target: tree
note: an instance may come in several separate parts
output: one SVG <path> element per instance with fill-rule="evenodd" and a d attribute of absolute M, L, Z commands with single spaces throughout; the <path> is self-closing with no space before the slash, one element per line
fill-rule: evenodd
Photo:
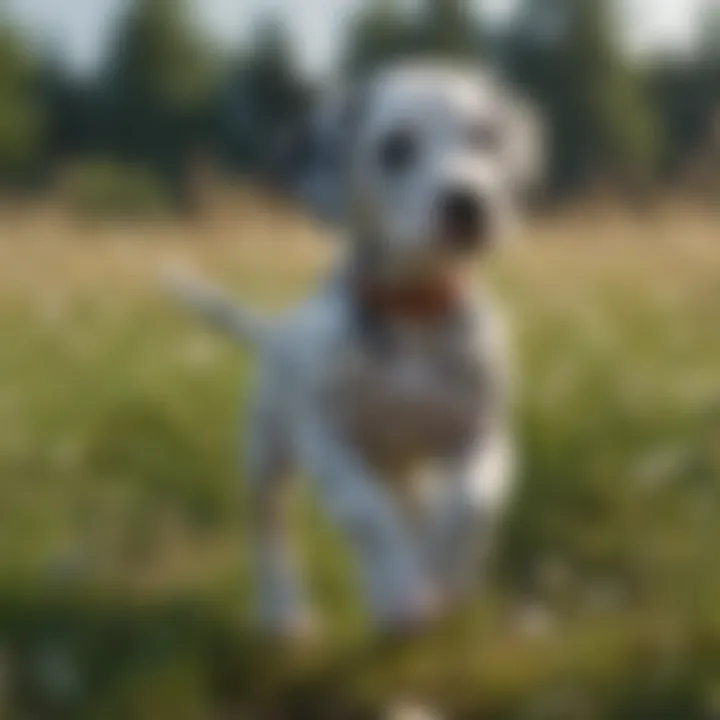
<path fill-rule="evenodd" d="M 36 82 L 37 95 L 45 121 L 44 140 L 42 146 L 42 163 L 46 173 L 51 173 L 54 168 L 65 161 L 73 160 L 94 150 L 93 100 L 95 89 L 92 83 L 72 75 L 63 65 L 62 60 L 57 53 L 46 53 L 39 61 Z"/>
<path fill-rule="evenodd" d="M 701 81 L 705 103 L 705 128 L 706 138 L 718 145 L 720 132 L 720 5 L 714 1 L 709 1 L 701 19 L 702 29 L 699 51 L 699 58 Z"/>
<path fill-rule="evenodd" d="M 688 57 L 667 56 L 659 58 L 652 69 L 652 82 L 654 101 L 658 112 L 663 120 L 667 140 L 663 165 L 666 176 L 672 179 L 684 178 L 690 164 L 705 160 L 710 163 L 718 161 L 708 154 L 708 150 L 717 152 L 718 119 L 720 115 L 720 7 L 713 0 L 699 16 L 699 42 L 695 53 Z"/>
<path fill-rule="evenodd" d="M 110 154 L 124 160 L 146 163 L 159 171 L 171 186 L 177 199 L 183 202 L 189 163 L 207 139 L 204 133 L 213 80 L 213 63 L 202 38 L 196 35 L 184 0 L 134 0 L 120 25 L 114 44 L 101 75 L 101 87 L 108 88 L 101 100 L 99 118 L 105 145 Z"/>
<path fill-rule="evenodd" d="M 26 179 L 35 169 L 39 158 L 43 135 L 43 121 L 42 108 L 35 93 L 36 68 L 19 33 L 9 24 L 0 21 L 0 181 L 7 183 Z"/>
<path fill-rule="evenodd" d="M 560 192 L 581 191 L 600 176 L 633 185 L 646 185 L 655 173 L 661 137 L 648 89 L 640 71 L 630 66 L 615 40 L 617 36 L 609 3 L 604 0 L 527 0 L 514 37 L 514 73 L 541 105 L 549 121 L 554 159 L 554 185 Z"/>
<path fill-rule="evenodd" d="M 700 60 L 711 70 L 716 74 L 720 72 L 720 5 L 714 0 L 707 0 L 707 4 L 701 13 L 700 20 L 701 25 L 700 29 L 699 54 Z M 715 100 L 717 101 L 720 94 L 720 88 L 716 85 L 714 89 Z"/>
<path fill-rule="evenodd" d="M 478 55 L 481 43 L 481 37 L 476 20 L 468 0 L 426 0 L 420 19 L 420 42 L 424 52 L 446 58 L 475 59 Z"/>
<path fill-rule="evenodd" d="M 293 45 L 282 22 L 272 17 L 267 17 L 259 24 L 252 47 L 232 64 L 219 107 L 219 125 L 223 155 L 233 170 L 257 170 L 271 154 L 271 146 L 282 132 L 295 123 L 307 107 L 311 90 L 298 69 L 298 63 Z"/>
<path fill-rule="evenodd" d="M 701 31 L 697 64 L 699 130 L 699 148 L 702 159 L 700 164 L 704 182 L 716 202 L 720 193 L 720 4 L 708 1 L 701 18 Z"/>
<path fill-rule="evenodd" d="M 454 59 L 474 59 L 478 57 L 483 39 L 477 19 L 468 0 L 424 0 L 413 14 L 395 0 L 375 0 L 358 19 L 352 32 L 345 62 L 346 73 L 351 77 L 366 75 L 375 69 L 392 61 L 418 55 Z"/>
<path fill-rule="evenodd" d="M 373 0 L 364 12 L 360 14 L 351 31 L 344 62 L 345 75 L 351 79 L 366 76 L 378 68 L 392 61 L 418 52 L 420 43 L 417 20 L 413 21 L 395 0 Z"/>

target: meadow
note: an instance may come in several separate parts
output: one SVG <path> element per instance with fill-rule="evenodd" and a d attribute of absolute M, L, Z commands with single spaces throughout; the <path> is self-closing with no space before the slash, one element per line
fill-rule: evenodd
<path fill-rule="evenodd" d="M 720 215 L 677 205 L 640 216 L 614 210 L 584 210 L 535 220 L 511 246 L 478 274 L 478 282 L 491 282 L 513 316 L 520 378 L 517 423 L 523 458 L 518 494 L 502 531 L 490 579 L 475 606 L 423 638 L 384 644 L 366 631 L 341 541 L 300 490 L 298 528 L 318 603 L 329 615 L 327 634 L 317 646 L 291 652 L 254 636 L 249 624 L 241 477 L 237 474 L 238 410 L 253 375 L 252 357 L 202 329 L 159 292 L 158 273 L 167 264 L 188 263 L 262 308 L 281 309 L 311 287 L 331 260 L 335 242 L 289 212 L 242 195 L 224 209 L 196 222 L 95 225 L 74 222 L 52 207 L 0 216 L 0 718 L 227 720 L 237 718 L 372 718 L 396 698 L 419 698 L 443 710 L 445 717 L 538 720 L 685 720 L 720 717 L 720 238 Z"/>

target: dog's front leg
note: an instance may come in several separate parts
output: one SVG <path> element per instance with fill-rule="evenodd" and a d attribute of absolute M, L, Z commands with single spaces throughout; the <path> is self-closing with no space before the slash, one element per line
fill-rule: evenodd
<path fill-rule="evenodd" d="M 358 564 L 366 600 L 372 615 L 381 630 L 393 633 L 409 631 L 420 625 L 434 613 L 435 605 L 417 546 L 404 523 L 392 496 L 382 482 L 325 422 L 314 419 L 304 423 L 302 450 L 307 469 L 317 484 L 318 497 L 332 520 L 347 536 L 351 550 Z"/>
<path fill-rule="evenodd" d="M 435 479 L 435 488 L 428 509 L 424 544 L 427 562 L 437 587 L 441 589 L 443 606 L 449 608 L 469 597 L 476 586 L 491 545 L 497 520 L 511 490 L 513 457 L 511 445 L 506 434 L 496 434 L 487 438 L 468 452 L 449 461 Z"/>

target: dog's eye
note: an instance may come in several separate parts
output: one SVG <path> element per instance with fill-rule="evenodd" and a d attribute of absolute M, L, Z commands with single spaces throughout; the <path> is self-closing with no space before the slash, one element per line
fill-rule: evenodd
<path fill-rule="evenodd" d="M 389 173 L 399 173 L 407 171 L 416 161 L 419 151 L 419 144 L 417 138 L 412 132 L 405 130 L 398 130 L 388 135 L 381 143 L 379 158 L 382 168 Z"/>
<path fill-rule="evenodd" d="M 486 123 L 479 123 L 470 128 L 468 134 L 468 142 L 475 151 L 486 153 L 494 153 L 499 150 L 502 142 L 502 135 L 501 130 L 497 125 L 485 122 Z"/>

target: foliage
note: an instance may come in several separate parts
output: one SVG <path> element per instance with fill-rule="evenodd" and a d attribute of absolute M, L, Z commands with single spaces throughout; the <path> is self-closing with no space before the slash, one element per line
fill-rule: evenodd
<path fill-rule="evenodd" d="M 527 19 L 515 38 L 512 56 L 514 74 L 541 105 L 549 119 L 555 161 L 553 185 L 563 192 L 584 190 L 595 180 L 608 178 L 622 182 L 649 182 L 654 176 L 660 145 L 660 132 L 647 87 L 639 71 L 628 65 L 614 39 L 617 35 L 608 3 L 601 0 L 583 0 L 573 3 L 562 0 L 542 0 L 527 4 L 523 17 Z"/>
<path fill-rule="evenodd" d="M 426 0 L 424 10 L 421 14 L 419 32 L 420 47 L 424 52 L 441 57 L 463 60 L 477 60 L 481 38 L 478 18 L 473 12 L 467 0 Z"/>
<path fill-rule="evenodd" d="M 184 0 L 134 0 L 118 30 L 101 76 L 99 120 L 103 139 L 108 153 L 123 160 L 138 161 L 151 165 L 164 176 L 169 188 L 179 203 L 186 204 L 188 166 L 204 144 L 204 121 L 213 81 L 213 63 L 206 46 L 195 30 Z"/>
<path fill-rule="evenodd" d="M 366 76 L 380 66 L 416 53 L 418 49 L 417 29 L 411 18 L 402 9 L 396 1 L 373 0 L 356 20 L 351 32 L 345 52 L 344 62 L 346 75 L 352 78 Z"/>
<path fill-rule="evenodd" d="M 0 19 L 0 181 L 25 180 L 37 162 L 43 127 L 43 117 L 40 106 L 34 93 L 35 71 L 32 59 L 21 35 L 11 26 Z"/>
<path fill-rule="evenodd" d="M 347 74 L 352 77 L 365 76 L 373 70 L 395 60 L 418 55 L 475 61 L 478 57 L 482 39 L 477 16 L 470 11 L 468 3 L 464 0 L 427 0 L 419 4 L 419 10 L 414 14 L 409 13 L 397 0 L 389 2 L 374 0 L 355 22 L 346 51 L 345 64 Z"/>
<path fill-rule="evenodd" d="M 712 0 L 708 0 L 701 16 L 700 27 L 700 39 L 698 53 L 698 59 L 716 74 L 720 71 L 720 6 Z M 717 96 L 720 92 L 716 86 L 715 91 L 717 101 Z"/>
<path fill-rule="evenodd" d="M 208 57 L 201 40 L 193 31 L 193 25 L 187 14 L 187 9 L 182 0 L 136 0 L 130 7 L 118 31 L 104 71 L 104 77 L 112 88 L 118 102 L 148 106 L 159 105 L 178 110 L 192 109 L 202 102 L 207 92 L 209 81 Z"/>
<path fill-rule="evenodd" d="M 192 168 L 198 158 L 214 158 L 216 165 L 234 174 L 262 172 L 278 136 L 301 117 L 318 89 L 303 72 L 291 39 L 278 19 L 269 16 L 255 28 L 253 43 L 221 59 L 193 21 L 187 0 L 132 0 L 121 16 L 96 77 L 72 77 L 52 53 L 35 57 L 18 32 L 5 22 L 0 31 L 0 180 L 20 186 L 41 173 L 50 181 L 63 164 L 103 158 L 147 166 L 160 178 L 177 208 L 191 211 L 194 206 Z M 683 175 L 687 165 L 709 156 L 720 99 L 719 50 L 720 27 L 715 3 L 709 0 L 696 55 L 689 58 L 653 57 L 646 68 L 628 60 L 616 41 L 619 35 L 612 13 L 613 3 L 602 0 L 526 0 L 520 3 L 509 32 L 487 32 L 468 0 L 419 0 L 411 4 L 397 0 L 364 3 L 350 27 L 335 80 L 355 80 L 394 60 L 421 55 L 486 62 L 491 54 L 539 103 L 547 119 L 552 147 L 551 185 L 559 199 L 583 193 L 598 179 L 622 185 L 622 189 L 641 188 Z"/>
<path fill-rule="evenodd" d="M 713 133 L 717 134 L 713 127 L 717 125 L 720 114 L 720 13 L 716 3 L 710 2 L 703 16 L 701 27 L 701 40 L 695 53 L 688 57 L 680 59 L 662 57 L 657 60 L 651 72 L 652 90 L 658 114 L 663 124 L 668 141 L 663 158 L 663 171 L 670 177 L 683 176 L 689 164 L 700 158 L 717 163 L 712 154 Z"/>
<path fill-rule="evenodd" d="M 233 62 L 224 85 L 219 113 L 220 154 L 222 163 L 236 169 L 259 170 L 268 159 L 279 136 L 293 125 L 307 108 L 310 95 L 308 84 L 299 72 L 291 41 L 281 23 L 273 18 L 266 18 L 258 27 L 255 40 L 249 50 Z"/>

